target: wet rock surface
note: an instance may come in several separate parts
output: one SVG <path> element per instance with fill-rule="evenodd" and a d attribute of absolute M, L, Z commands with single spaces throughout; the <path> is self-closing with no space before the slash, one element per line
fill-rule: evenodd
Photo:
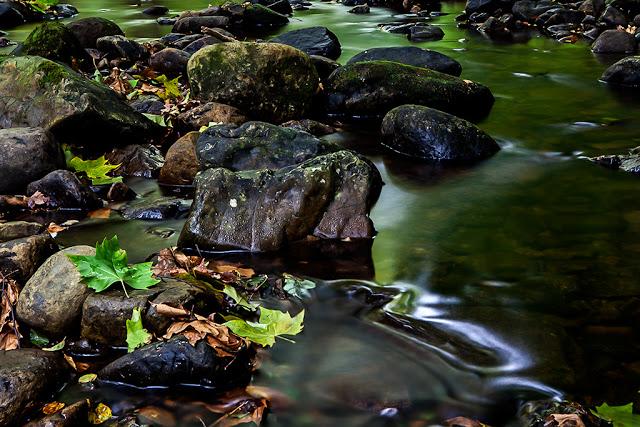
<path fill-rule="evenodd" d="M 308 159 L 339 150 L 337 145 L 322 141 L 307 132 L 273 125 L 263 122 L 248 122 L 240 126 L 230 125 L 212 126 L 200 135 L 196 147 L 197 156 L 201 169 L 223 167 L 233 171 L 259 169 L 277 169 L 287 166 L 298 164 Z"/>
<path fill-rule="evenodd" d="M 430 69 L 455 76 L 460 76 L 462 69 L 461 65 L 454 59 L 435 51 L 416 47 L 386 47 L 384 48 L 375 48 L 366 50 L 356 55 L 349 60 L 348 64 L 367 61 L 376 61 L 380 60 L 396 62 L 408 65 Z"/>
<path fill-rule="evenodd" d="M 0 159 L 0 194 L 15 193 L 23 192 L 29 183 L 42 177 L 54 170 L 65 166 L 64 156 L 59 144 L 50 133 L 40 128 L 15 128 L 11 129 L 0 129 L 0 151 L 2 155 Z"/>
<path fill-rule="evenodd" d="M 74 246 L 58 252 L 47 259 L 27 282 L 21 292 L 18 300 L 17 315 L 20 320 L 38 331 L 52 336 L 61 337 L 77 329 L 84 301 L 93 291 L 83 282 L 75 266 L 66 255 L 95 255 L 95 248 L 88 246 Z"/>
<path fill-rule="evenodd" d="M 213 102 L 207 102 L 180 114 L 177 118 L 176 126 L 187 131 L 198 131 L 203 127 L 207 127 L 211 123 L 227 123 L 240 125 L 248 120 L 244 114 L 237 108 L 224 104 Z"/>
<path fill-rule="evenodd" d="M 618 61 L 606 69 L 600 79 L 614 86 L 633 87 L 640 87 L 640 57 L 636 56 L 631 56 Z"/>
<path fill-rule="evenodd" d="M 284 33 L 270 40 L 272 43 L 279 43 L 291 46 L 301 50 L 309 55 L 317 55 L 336 60 L 341 54 L 341 45 L 336 35 L 325 27 L 309 27 Z"/>
<path fill-rule="evenodd" d="M 409 156 L 430 160 L 440 160 L 469 162 L 489 157 L 500 149 L 497 143 L 488 135 L 472 123 L 441 111 L 426 107 L 414 105 L 404 105 L 396 108 L 387 113 L 382 123 L 381 131 L 383 144 L 396 152 Z"/>
<path fill-rule="evenodd" d="M 98 39 L 102 37 L 119 35 L 124 37 L 124 33 L 116 23 L 107 19 L 99 17 L 89 17 L 79 19 L 67 24 L 67 28 L 72 32 L 83 48 L 96 48 L 96 43 Z"/>
<path fill-rule="evenodd" d="M 92 210 L 103 207 L 103 202 L 93 191 L 72 172 L 67 170 L 57 170 L 48 174 L 41 179 L 30 183 L 27 187 L 27 194 L 32 195 L 39 192 L 45 197 L 45 203 L 41 204 L 41 208 L 56 209 Z"/>
<path fill-rule="evenodd" d="M 617 169 L 634 174 L 640 174 L 640 146 L 630 150 L 628 155 L 607 155 L 590 158 L 591 161 L 607 168 L 613 169 Z"/>
<path fill-rule="evenodd" d="M 166 160 L 160 172 L 159 182 L 168 185 L 191 185 L 196 175 L 200 168 L 196 153 L 196 143 L 200 136 L 199 132 L 189 132 L 174 143 L 167 152 L 166 156 Z"/>
<path fill-rule="evenodd" d="M 196 179 L 196 194 L 192 208 L 179 240 L 179 245 L 183 247 L 220 248 L 236 248 L 253 251 L 265 251 L 276 250 L 291 242 L 303 239 L 310 235 L 326 239 L 361 238 L 367 239 L 373 237 L 374 229 L 368 214 L 379 195 L 382 182 L 378 171 L 370 162 L 348 151 L 340 151 L 311 159 L 299 165 L 274 171 L 264 170 L 233 172 L 222 168 L 210 169 L 199 174 Z"/>
<path fill-rule="evenodd" d="M 39 223 L 22 221 L 13 221 L 9 222 L 0 223 L 0 243 L 3 243 L 12 240 L 32 236 L 44 232 L 45 227 Z"/>
<path fill-rule="evenodd" d="M 120 165 L 115 173 L 121 176 L 134 176 L 148 178 L 154 178 L 158 176 L 159 172 L 163 165 L 165 160 L 162 154 L 158 148 L 152 145 L 129 145 L 123 148 L 115 149 L 105 156 L 108 161 L 114 165 Z"/>
<path fill-rule="evenodd" d="M 124 206 L 120 211 L 123 217 L 128 220 L 134 220 L 132 219 L 154 221 L 172 219 L 181 217 L 185 215 L 189 208 L 189 202 L 185 200 L 176 197 L 166 196 L 165 197 L 142 199 L 135 200 Z"/>
<path fill-rule="evenodd" d="M 0 425 L 11 425 L 18 422 L 32 404 L 42 398 L 46 398 L 48 393 L 54 392 L 57 386 L 65 380 L 68 369 L 65 361 L 60 353 L 50 352 L 34 349 L 19 349 L 21 350 L 0 351 Z"/>
<path fill-rule="evenodd" d="M 47 22 L 37 27 L 32 31 L 19 49 L 20 54 L 38 56 L 65 63 L 70 64 L 75 60 L 80 60 L 85 56 L 85 52 L 73 32 L 60 22 Z"/>
<path fill-rule="evenodd" d="M 38 268 L 57 248 L 51 236 L 46 232 L 43 233 L 16 239 L 0 243 L 0 272 L 3 276 L 12 278 L 23 283 L 34 274 Z"/>

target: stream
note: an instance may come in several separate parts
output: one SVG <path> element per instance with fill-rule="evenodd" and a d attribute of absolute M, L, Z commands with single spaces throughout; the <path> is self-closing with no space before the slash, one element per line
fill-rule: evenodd
<path fill-rule="evenodd" d="M 297 11 L 282 32 L 317 25 L 326 26 L 338 36 L 343 48 L 340 64 L 366 48 L 415 45 L 445 53 L 462 63 L 462 77 L 489 86 L 497 100 L 490 115 L 478 125 L 498 141 L 502 150 L 492 158 L 471 167 L 442 168 L 383 153 L 374 134 L 352 129 L 325 137 L 365 154 L 378 166 L 386 185 L 371 215 L 378 233 L 371 248 L 330 256 L 322 252 L 270 256 L 218 255 L 225 259 L 239 259 L 261 271 L 283 271 L 311 276 L 321 281 L 306 311 L 305 330 L 293 344 L 281 340 L 266 356 L 253 384 L 282 393 L 267 420 L 268 426 L 420 426 L 457 416 L 479 419 L 497 426 L 515 425 L 520 402 L 544 398 L 565 398 L 593 404 L 625 404 L 636 398 L 640 385 L 640 342 L 633 327 L 640 322 L 640 188 L 637 176 L 595 166 L 583 157 L 624 152 L 640 144 L 640 97 L 608 88 L 597 79 L 618 56 L 596 57 L 586 44 L 563 44 L 532 33 L 530 39 L 504 45 L 456 27 L 454 18 L 465 6 L 460 2 L 442 3 L 442 15 L 431 20 L 446 32 L 441 42 L 411 43 L 401 34 L 384 33 L 377 25 L 411 19 L 387 9 L 372 7 L 370 15 L 351 15 L 341 4 L 314 2 L 308 11 Z M 114 213 L 110 219 L 86 219 L 56 237 L 60 245 L 91 244 L 117 233 L 132 262 L 143 261 L 162 248 L 175 245 L 183 222 L 124 221 Z M 131 405 L 150 404 L 179 426 L 202 425 L 196 420 L 207 395 L 100 387 L 95 392 L 116 411 Z M 75 0 L 81 17 L 100 16 L 116 21 L 129 37 L 145 40 L 159 37 L 171 30 L 140 13 L 143 8 L 124 1 Z M 130 179 L 127 183 L 144 198 L 161 193 L 154 180 Z M 173 13 L 206 7 L 207 1 L 162 1 Z M 33 27 L 26 25 L 9 32 L 11 40 L 23 40 Z M 71 385 L 62 396 L 70 399 L 81 391 Z"/>

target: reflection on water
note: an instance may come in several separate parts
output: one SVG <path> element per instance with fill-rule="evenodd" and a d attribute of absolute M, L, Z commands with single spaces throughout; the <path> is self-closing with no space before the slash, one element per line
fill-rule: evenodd
<path fill-rule="evenodd" d="M 610 90 L 596 79 L 615 58 L 595 58 L 584 45 L 566 45 L 538 37 L 512 45 L 494 43 L 455 28 L 452 17 L 463 8 L 463 3 L 446 3 L 442 10 L 453 14 L 433 19 L 447 33 L 443 41 L 421 44 L 455 57 L 463 66 L 463 78 L 474 79 L 492 88 L 497 100 L 491 115 L 478 124 L 498 140 L 504 149 L 493 158 L 472 167 L 443 168 L 389 155 L 379 146 L 375 132 L 360 133 L 355 126 L 330 138 L 370 156 L 382 172 L 386 185 L 372 216 L 379 233 L 371 251 L 341 252 L 332 258 L 328 250 L 248 259 L 264 270 L 287 270 L 326 279 L 369 278 L 379 284 L 339 281 L 323 285 L 309 308 L 306 329 L 294 345 L 282 342 L 274 348 L 255 382 L 278 389 L 291 399 L 290 407 L 274 410 L 269 425 L 342 425 L 347 426 L 406 425 L 412 420 L 434 421 L 465 414 L 503 425 L 512 420 L 520 400 L 564 394 L 588 403 L 626 404 L 640 387 L 640 181 L 635 177 L 596 167 L 577 156 L 620 152 L 640 144 L 639 97 Z M 402 20 L 402 16 L 374 7 L 370 15 L 352 15 L 341 5 L 316 3 L 309 11 L 298 13 L 285 30 L 324 24 L 337 34 L 343 44 L 342 64 L 359 51 L 370 47 L 411 45 L 403 36 L 379 32 L 377 24 Z M 89 243 L 116 232 L 135 262 L 176 241 L 182 221 L 151 223 L 119 221 L 90 220 L 58 236 L 63 244 Z M 131 37 L 155 38 L 169 30 L 140 15 L 141 8 L 124 2 L 77 0 L 82 16 L 99 15 L 117 20 Z M 206 1 L 169 1 L 161 2 L 175 11 L 206 6 Z M 26 27 L 10 34 L 20 40 L 28 31 Z M 139 193 L 154 191 L 137 187 Z"/>

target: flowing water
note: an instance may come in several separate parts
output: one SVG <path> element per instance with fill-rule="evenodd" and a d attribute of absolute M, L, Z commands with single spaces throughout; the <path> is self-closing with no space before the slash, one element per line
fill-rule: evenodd
<path fill-rule="evenodd" d="M 566 45 L 534 35 L 515 44 L 500 44 L 455 27 L 453 16 L 463 9 L 464 3 L 444 3 L 441 10 L 450 14 L 432 19 L 447 34 L 442 41 L 416 44 L 450 55 L 463 65 L 463 77 L 489 86 L 497 99 L 492 113 L 478 125 L 498 140 L 503 149 L 494 157 L 471 168 L 440 168 L 389 155 L 380 148 L 375 133 L 355 129 L 329 137 L 368 155 L 378 166 L 386 183 L 372 216 L 378 232 L 371 252 L 346 253 L 330 260 L 323 252 L 307 256 L 252 259 L 267 269 L 306 273 L 324 280 L 307 310 L 306 328 L 295 344 L 279 342 L 264 363 L 254 383 L 273 388 L 287 396 L 269 415 L 269 426 L 328 426 L 425 425 L 458 415 L 480 418 L 495 425 L 513 424 L 518 403 L 535 398 L 566 397 L 590 404 L 624 404 L 636 398 L 640 383 L 640 187 L 637 177 L 597 167 L 580 157 L 623 152 L 640 144 L 640 103 L 637 94 L 613 91 L 597 80 L 605 68 L 618 58 L 597 58 L 585 44 Z M 315 2 L 309 11 L 297 12 L 286 30 L 316 25 L 326 26 L 338 35 L 343 47 L 342 63 L 366 47 L 412 45 L 401 35 L 380 32 L 377 24 L 409 19 L 388 10 L 374 7 L 369 15 L 349 15 L 347 6 Z M 58 236 L 62 244 L 90 243 L 117 232 L 135 262 L 176 241 L 181 225 L 180 220 L 166 223 L 127 222 L 91 219 Z M 141 15 L 142 7 L 115 1 L 77 0 L 81 16 L 99 15 L 117 21 L 131 38 L 156 38 L 170 30 Z M 175 12 L 206 7 L 206 1 L 164 1 Z M 188 404 L 169 399 L 165 406 L 178 418 L 177 425 L 190 425 L 189 416 L 176 415 Z M 137 179 L 131 184 L 139 194 L 157 194 L 156 186 Z M 9 33 L 14 40 L 26 37 L 29 26 Z M 107 400 L 123 399 L 116 390 Z"/>

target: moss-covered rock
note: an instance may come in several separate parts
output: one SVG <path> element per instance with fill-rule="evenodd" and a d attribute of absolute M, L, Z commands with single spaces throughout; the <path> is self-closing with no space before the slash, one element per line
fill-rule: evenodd
<path fill-rule="evenodd" d="M 259 4 L 247 4 L 245 8 L 243 16 L 243 24 L 246 30 L 256 30 L 268 28 L 278 28 L 286 25 L 289 21 L 287 17 L 281 14 L 276 12 L 269 8 Z"/>
<path fill-rule="evenodd" d="M 190 214 L 180 236 L 179 245 L 183 247 L 206 249 L 210 248 L 221 249 L 232 248 L 253 251 L 273 251 L 312 235 L 323 239 L 368 239 L 373 237 L 375 230 L 368 214 L 380 193 L 382 182 L 379 172 L 372 163 L 352 152 L 343 150 L 310 159 L 298 165 L 276 170 L 254 170 L 233 172 L 224 168 L 209 169 L 196 176 L 196 193 Z"/>
<path fill-rule="evenodd" d="M 0 57 L 0 127 L 41 127 L 51 131 L 60 142 L 96 147 L 141 143 L 158 135 L 162 129 L 126 104 L 108 87 L 84 78 L 65 66 L 43 58 L 34 56 Z"/>
<path fill-rule="evenodd" d="M 28 36 L 19 50 L 19 54 L 38 56 L 70 64 L 74 59 L 80 59 L 84 57 L 85 53 L 77 38 L 66 26 L 58 22 L 46 22 L 35 28 Z"/>
<path fill-rule="evenodd" d="M 488 88 L 476 83 L 432 70 L 388 61 L 370 61 L 348 64 L 335 71 L 329 78 L 326 86 L 327 98 L 327 111 L 332 114 L 349 118 L 380 118 L 393 108 L 405 104 L 423 105 L 465 118 L 480 118 L 488 114 L 494 102 L 493 96 Z"/>
<path fill-rule="evenodd" d="M 293 47 L 272 43 L 233 42 L 213 45 L 202 49 L 192 56 L 188 65 L 188 73 L 192 94 L 203 100 L 220 102 L 234 106 L 256 119 L 278 123 L 305 116 L 311 109 L 312 98 L 318 86 L 318 75 L 308 55 Z"/>

